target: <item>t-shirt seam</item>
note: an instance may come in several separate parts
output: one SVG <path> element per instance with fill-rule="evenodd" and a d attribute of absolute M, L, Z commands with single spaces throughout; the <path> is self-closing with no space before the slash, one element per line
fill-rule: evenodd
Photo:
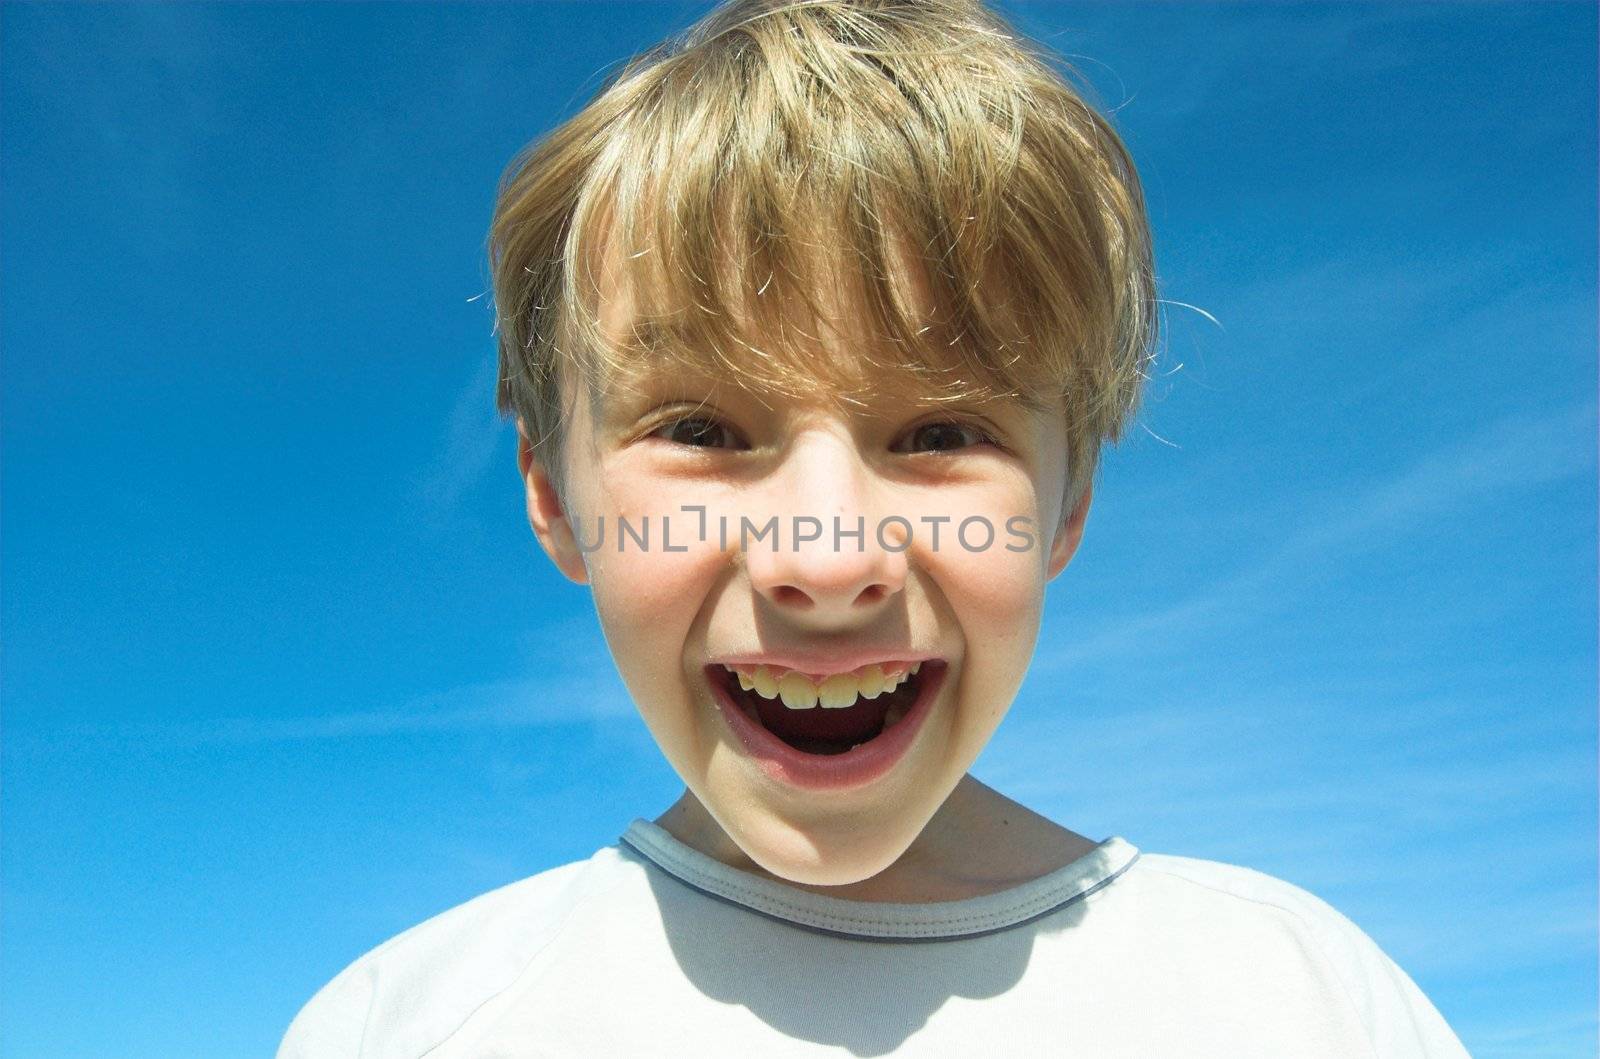
<path fill-rule="evenodd" d="M 1020 924 L 1043 913 L 1085 897 L 1121 874 L 1137 859 L 1137 853 L 1114 871 L 1100 875 L 1088 887 L 1080 884 L 1074 892 L 1052 891 L 1001 910 L 942 918 L 937 923 L 909 924 L 868 916 L 819 911 L 795 900 L 769 894 L 766 890 L 735 880 L 727 880 L 676 857 L 669 857 L 675 867 L 693 877 L 692 882 L 660 862 L 649 852 L 636 846 L 625 835 L 622 840 L 667 874 L 700 889 L 734 899 L 742 906 L 756 910 L 777 910 L 798 918 L 782 917 L 801 925 L 871 926 L 891 931 L 890 937 L 939 938 L 949 936 L 941 932 L 945 928 L 971 926 L 979 929 L 989 926 L 1005 927 Z M 877 941 L 881 936 L 866 935 Z"/>
<path fill-rule="evenodd" d="M 377 982 L 373 981 L 367 1000 L 366 1006 L 362 1019 L 361 1033 L 357 1053 L 358 1057 L 367 1054 L 367 1038 L 374 1020 L 374 1012 L 376 1007 L 378 995 Z M 375 975 L 377 969 L 375 965 L 369 972 Z"/>
<path fill-rule="evenodd" d="M 568 908 L 551 931 L 545 941 L 534 950 L 504 985 L 483 997 L 442 1037 L 417 1054 L 417 1059 L 423 1059 L 447 1043 L 464 1029 L 474 1016 L 487 1005 L 514 987 L 540 955 L 558 940 L 568 923 L 581 907 L 622 882 L 618 879 L 611 888 L 590 890 Z M 592 857 L 587 863 L 583 871 L 578 872 L 562 891 L 563 895 L 580 883 L 594 868 L 594 862 Z"/>
<path fill-rule="evenodd" d="M 836 923 L 896 929 L 917 930 L 920 925 L 897 922 L 893 920 L 819 911 L 802 903 L 774 896 L 763 889 L 712 879 L 710 881 L 723 883 L 723 887 L 734 896 L 745 898 L 749 903 L 760 903 L 781 911 Z M 1056 902 L 1057 891 L 1047 898 L 1036 898 L 1013 906 L 1006 912 L 992 912 L 944 917 L 927 927 L 987 924 L 1005 919 L 1011 910 L 1020 913 L 1046 909 Z M 1060 896 L 1062 902 L 1082 895 L 1081 889 L 1076 892 Z M 706 876 L 696 873 L 704 881 Z"/>
<path fill-rule="evenodd" d="M 422 924 L 417 924 L 369 948 L 339 971 L 323 988 L 330 991 L 330 998 L 336 991 L 352 989 L 355 983 L 362 982 L 366 987 L 366 1001 L 361 1019 L 361 1032 L 358 1042 L 358 1055 L 365 1051 L 367 1035 L 378 994 L 376 983 L 372 978 L 378 968 L 381 958 L 402 942 L 407 934 Z M 329 1020 L 319 1015 L 314 1025 L 327 1026 Z"/>
<path fill-rule="evenodd" d="M 809 917 L 758 904 L 748 904 L 734 896 L 702 888 L 693 882 L 672 876 L 678 883 L 712 898 L 726 902 L 742 911 L 768 918 L 789 928 L 822 933 L 853 941 L 868 943 L 962 941 L 1021 926 L 1031 921 L 1051 914 L 1071 904 L 1091 898 L 1109 879 L 1103 879 L 1087 890 L 1063 897 L 1059 904 L 1047 906 L 1014 919 L 1001 919 L 974 929 L 950 929 L 950 923 L 927 926 L 912 924 L 898 924 L 892 929 L 875 932 L 855 928 L 842 922 L 833 922 L 822 916 Z"/>
<path fill-rule="evenodd" d="M 1147 864 L 1147 869 L 1185 881 L 1210 891 L 1254 904 L 1279 910 L 1295 918 L 1305 929 L 1317 952 L 1332 971 L 1347 1004 L 1362 1028 L 1372 1059 L 1380 1059 L 1373 1028 L 1363 1016 L 1338 961 L 1332 958 L 1317 925 L 1299 911 L 1287 905 L 1227 890 L 1172 870 L 1165 869 L 1153 864 Z"/>

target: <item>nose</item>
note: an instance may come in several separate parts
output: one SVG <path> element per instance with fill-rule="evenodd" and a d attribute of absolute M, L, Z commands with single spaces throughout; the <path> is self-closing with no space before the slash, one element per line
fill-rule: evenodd
<path fill-rule="evenodd" d="M 744 561 L 754 589 L 785 614 L 815 622 L 847 622 L 871 615 L 903 591 L 907 567 L 903 530 L 892 519 L 882 523 L 876 510 L 873 472 L 862 459 L 853 441 L 839 433 L 815 431 L 796 439 L 781 468 L 769 478 L 771 510 L 778 513 L 776 551 L 769 540 L 747 542 Z"/>

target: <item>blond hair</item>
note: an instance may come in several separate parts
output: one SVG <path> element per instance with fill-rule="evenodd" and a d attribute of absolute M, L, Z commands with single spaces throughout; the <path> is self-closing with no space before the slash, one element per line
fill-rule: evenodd
<path fill-rule="evenodd" d="M 1094 474 L 1102 440 L 1118 441 L 1136 409 L 1158 330 L 1150 234 L 1137 173 L 1120 137 L 1037 48 L 976 0 L 729 0 L 679 36 L 631 62 L 579 113 L 518 154 L 501 182 L 490 234 L 490 259 L 499 335 L 498 409 L 521 420 L 546 471 L 562 485 L 562 377 L 585 380 L 592 393 L 644 356 L 782 394 L 849 393 L 862 371 L 890 370 L 932 402 L 1013 397 L 1065 411 L 1068 431 L 1067 497 L 1075 500 Z M 625 263 L 634 312 L 628 336 L 603 333 L 598 326 L 596 265 L 608 249 Z M 843 293 L 849 319 L 870 338 L 841 358 L 819 349 L 830 293 Z M 915 267 L 924 298 L 909 295 L 905 268 Z"/>

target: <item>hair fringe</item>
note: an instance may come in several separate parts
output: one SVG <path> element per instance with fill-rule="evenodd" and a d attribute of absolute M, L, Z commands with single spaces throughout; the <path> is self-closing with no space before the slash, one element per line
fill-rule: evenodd
<path fill-rule="evenodd" d="M 1012 398 L 1065 411 L 1068 428 L 1068 498 L 1075 501 L 1094 475 L 1102 441 L 1118 442 L 1136 413 L 1160 326 L 1150 232 L 1138 175 L 1120 136 L 1071 83 L 1072 69 L 973 0 L 729 0 L 677 36 L 627 63 L 578 114 L 522 150 L 501 178 L 489 239 L 500 361 L 497 407 L 522 422 L 546 471 L 560 484 L 564 385 L 601 394 L 647 362 L 719 378 L 737 374 L 752 389 L 853 401 L 886 373 L 931 403 Z M 632 326 L 621 336 L 601 330 L 598 300 L 620 284 L 634 297 Z"/>

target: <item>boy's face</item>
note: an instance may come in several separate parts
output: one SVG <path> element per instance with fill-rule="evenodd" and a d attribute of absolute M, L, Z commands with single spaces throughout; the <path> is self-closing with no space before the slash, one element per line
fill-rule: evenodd
<path fill-rule="evenodd" d="M 815 885 L 845 885 L 875 876 L 901 857 L 974 762 L 1014 699 L 1034 650 L 1046 583 L 1065 566 L 1080 540 L 1090 498 L 1065 512 L 1066 442 L 1064 416 L 1030 411 L 1017 401 L 930 410 L 895 392 L 893 379 L 874 390 L 865 408 L 764 399 L 731 382 L 647 372 L 602 401 L 571 400 L 565 447 L 567 503 L 565 510 L 524 439 L 519 456 L 533 528 L 552 559 L 571 579 L 590 584 L 602 627 L 619 671 L 655 739 L 700 806 L 751 860 L 778 877 Z M 830 780 L 767 752 L 729 711 L 756 701 L 722 662 L 754 675 L 758 662 L 819 677 L 847 672 L 844 694 L 863 693 L 837 717 L 883 708 L 865 697 L 873 661 L 892 671 L 918 659 L 922 666 L 889 719 L 913 732 L 899 752 Z M 601 326 L 620 336 L 632 317 L 626 284 L 602 285 Z M 781 697 L 745 714 L 744 725 L 768 728 L 757 719 L 788 709 Z M 768 733 L 828 716 L 821 704 Z M 777 543 L 753 535 L 777 516 Z M 847 533 L 864 524 L 864 535 L 833 537 L 835 516 Z M 808 759 L 838 762 L 850 755 L 812 755 Z M 850 754 L 871 751 L 881 734 Z M 648 518 L 648 544 L 636 540 Z"/>

